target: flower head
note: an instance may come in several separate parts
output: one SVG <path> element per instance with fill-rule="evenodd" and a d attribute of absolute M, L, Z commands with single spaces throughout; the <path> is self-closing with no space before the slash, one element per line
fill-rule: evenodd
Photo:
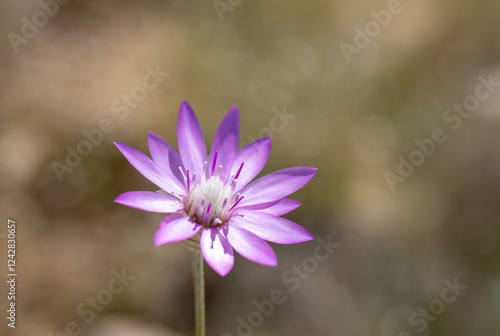
<path fill-rule="evenodd" d="M 263 168 L 269 156 L 271 148 L 271 139 L 266 137 L 255 141 L 238 151 L 239 133 L 239 111 L 234 105 L 224 117 L 217 131 L 208 157 L 203 133 L 195 114 L 189 104 L 185 100 L 181 105 L 178 121 L 178 142 L 179 154 L 158 134 L 148 133 L 148 145 L 152 159 L 127 145 L 120 143 L 115 144 L 128 161 L 146 178 L 162 189 L 158 192 L 144 191 L 127 192 L 117 197 L 116 202 L 121 204 L 151 212 L 170 213 L 163 220 L 154 238 L 155 246 L 188 239 L 200 232 L 200 248 L 204 258 L 215 271 L 224 277 L 232 268 L 234 263 L 234 249 L 244 257 L 257 263 L 269 266 L 277 266 L 276 254 L 266 241 L 282 244 L 293 244 L 313 239 L 312 235 L 305 229 L 292 221 L 279 217 L 301 206 L 299 202 L 285 197 L 304 186 L 314 175 L 317 169 L 309 167 L 298 167 L 285 169 L 269 174 L 251 182 Z"/>

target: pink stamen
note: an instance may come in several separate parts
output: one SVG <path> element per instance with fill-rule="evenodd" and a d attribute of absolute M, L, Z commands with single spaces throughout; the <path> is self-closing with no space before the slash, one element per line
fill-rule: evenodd
<path fill-rule="evenodd" d="M 216 152 L 215 151 L 214 158 L 212 167 L 211 174 L 209 175 L 213 176 L 215 170 L 217 158 L 218 153 Z"/>
<path fill-rule="evenodd" d="M 237 201 L 229 210 L 230 211 L 232 211 L 240 202 L 244 197 L 245 196 L 241 196 Z"/>
<path fill-rule="evenodd" d="M 244 162 L 242 162 L 236 175 L 234 178 L 234 180 L 238 179 L 239 176 L 241 172 L 244 165 Z"/>
<path fill-rule="evenodd" d="M 202 224 L 203 223 L 206 223 L 209 217 L 209 215 L 211 207 L 211 203 L 209 203 L 209 204 L 206 211 L 203 215 L 201 219 Z M 209 225 L 211 224 L 209 223 L 208 223 Z"/>

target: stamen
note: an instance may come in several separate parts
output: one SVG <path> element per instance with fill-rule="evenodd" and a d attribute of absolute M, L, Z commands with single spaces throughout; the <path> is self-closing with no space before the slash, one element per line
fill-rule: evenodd
<path fill-rule="evenodd" d="M 206 161 L 204 161 L 203 170 L 205 173 L 205 177 L 208 178 L 208 168 L 207 170 L 208 162 Z"/>
<path fill-rule="evenodd" d="M 209 218 L 209 215 L 211 207 L 212 204 L 210 202 L 209 204 L 206 211 L 203 215 L 201 219 L 201 220 L 203 223 L 207 223 Z M 208 224 L 210 224 L 209 222 Z"/>
<path fill-rule="evenodd" d="M 241 172 L 244 165 L 244 162 L 242 162 L 236 175 L 234 178 L 234 180 L 237 180 Z"/>
<path fill-rule="evenodd" d="M 219 165 L 218 170 L 217 177 L 219 177 L 219 179 L 221 175 L 222 165 Z"/>
<path fill-rule="evenodd" d="M 216 151 L 214 155 L 214 159 L 213 161 L 211 173 L 210 175 L 213 176 L 215 169 L 217 158 L 218 153 Z"/>
<path fill-rule="evenodd" d="M 244 197 L 245 196 L 241 196 L 236 202 L 229 210 L 230 211 L 232 211 L 240 202 Z M 238 194 L 239 196 L 239 193 Z"/>
<path fill-rule="evenodd" d="M 250 188 L 244 192 L 244 194 L 249 192 L 254 188 Z"/>
<path fill-rule="evenodd" d="M 182 169 L 180 165 L 179 167 L 178 167 L 184 179 L 185 181 L 186 179 L 186 175 L 185 175 L 183 170 Z"/>

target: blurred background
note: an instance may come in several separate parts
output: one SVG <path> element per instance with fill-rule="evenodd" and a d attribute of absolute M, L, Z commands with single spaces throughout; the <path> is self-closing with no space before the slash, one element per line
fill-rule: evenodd
<path fill-rule="evenodd" d="M 238 256 L 232 273 L 222 278 L 206 267 L 208 335 L 363 335 L 397 336 L 420 335 L 500 335 L 500 145 L 500 26 L 498 1 L 297 1 L 94 1 L 0 1 L 0 79 L 0 172 L 0 206 L 5 222 L 0 228 L 2 272 L 5 276 L 7 217 L 17 221 L 17 329 L 8 328 L 2 315 L 1 335 L 177 336 L 194 334 L 190 252 L 180 243 L 154 247 L 153 236 L 163 216 L 113 204 L 114 197 L 128 190 L 157 190 L 130 165 L 112 143 L 119 140 L 147 153 L 147 131 L 159 133 L 176 148 L 177 111 L 183 99 L 189 101 L 199 118 L 209 145 L 223 115 L 235 103 L 241 111 L 241 145 L 261 136 L 273 136 L 273 150 L 263 174 L 291 166 L 315 166 L 320 170 L 310 184 L 292 196 L 304 205 L 287 216 L 310 230 L 316 238 L 340 244 L 324 261 L 315 257 L 318 240 L 291 246 L 273 244 L 280 264 L 275 268 L 263 267 Z M 253 303 L 268 300 L 276 289 L 287 299 L 264 317 Z M 7 314 L 6 281 L 0 282 L 2 314 Z"/>

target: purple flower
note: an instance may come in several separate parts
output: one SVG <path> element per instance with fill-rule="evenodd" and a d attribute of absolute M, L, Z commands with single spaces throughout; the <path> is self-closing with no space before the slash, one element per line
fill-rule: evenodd
<path fill-rule="evenodd" d="M 299 202 L 285 197 L 304 186 L 318 170 L 311 167 L 298 167 L 279 170 L 249 183 L 264 167 L 271 150 L 271 138 L 265 137 L 255 141 L 238 151 L 239 133 L 239 111 L 234 105 L 224 117 L 217 131 L 208 157 L 203 134 L 195 113 L 185 100 L 181 105 L 178 121 L 178 144 L 180 156 L 160 135 L 148 133 L 148 145 L 152 159 L 127 145 L 120 143 L 115 144 L 128 161 L 146 178 L 162 189 L 158 192 L 144 191 L 131 191 L 117 197 L 116 202 L 128 206 L 152 212 L 169 213 L 163 220 L 154 238 L 155 246 L 188 239 L 200 232 L 200 248 L 206 262 L 221 276 L 225 276 L 233 267 L 235 250 L 244 257 L 257 263 L 269 266 L 277 266 L 277 258 L 272 248 L 266 241 L 282 244 L 292 244 L 312 240 L 313 236 L 305 229 L 292 221 L 279 217 L 301 206 Z"/>

